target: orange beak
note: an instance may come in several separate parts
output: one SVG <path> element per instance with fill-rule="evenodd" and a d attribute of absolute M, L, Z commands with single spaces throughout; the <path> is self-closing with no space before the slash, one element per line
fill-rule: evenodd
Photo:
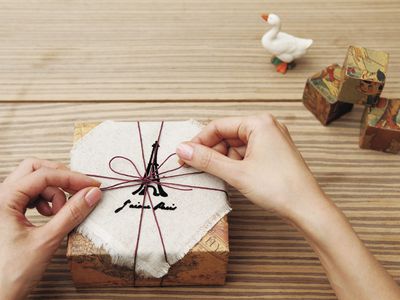
<path fill-rule="evenodd" d="M 262 13 L 261 18 L 267 22 L 268 22 L 268 19 L 269 15 L 267 14 L 263 14 Z"/>

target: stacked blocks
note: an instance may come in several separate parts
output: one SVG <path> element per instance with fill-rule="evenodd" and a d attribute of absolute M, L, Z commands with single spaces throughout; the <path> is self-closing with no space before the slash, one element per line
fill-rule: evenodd
<path fill-rule="evenodd" d="M 385 82 L 388 63 L 388 54 L 381 51 L 376 51 L 360 47 L 350 46 L 342 69 L 338 64 L 331 65 L 307 80 L 303 96 L 303 102 L 307 109 L 311 111 L 324 126 L 352 110 L 353 103 L 365 105 L 364 113 L 362 118 L 359 144 L 361 148 L 394 153 L 400 153 L 400 100 L 380 98 Z"/>
<path fill-rule="evenodd" d="M 366 107 L 362 118 L 360 138 L 360 148 L 369 149 L 393 153 L 400 153 L 400 99 L 392 100 L 384 98 L 380 98 L 374 107 Z"/>
<path fill-rule="evenodd" d="M 339 90 L 341 69 L 340 65 L 334 64 L 330 66 L 308 79 L 304 91 L 303 98 L 303 102 L 307 109 L 311 111 L 322 124 L 326 125 L 351 110 L 354 104 L 342 102 L 337 100 Z"/>
<path fill-rule="evenodd" d="M 356 104 L 361 104 L 374 105 L 378 100 L 383 89 L 385 81 L 388 61 L 388 54 L 384 52 L 371 50 L 365 48 L 350 46 L 342 69 L 341 82 L 339 89 L 340 91 L 338 97 L 339 100 Z"/>

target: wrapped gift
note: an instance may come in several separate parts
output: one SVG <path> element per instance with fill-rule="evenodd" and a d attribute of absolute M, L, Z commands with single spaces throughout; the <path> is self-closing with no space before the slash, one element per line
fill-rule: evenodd
<path fill-rule="evenodd" d="M 360 148 L 369 149 L 393 153 L 400 153 L 400 99 L 392 99 L 380 98 L 374 107 L 366 107 L 363 114 L 360 136 Z"/>
<path fill-rule="evenodd" d="M 71 152 L 71 169 L 87 174 L 102 182 L 103 198 L 87 219 L 70 234 L 68 239 L 67 254 L 74 283 L 78 287 L 115 286 L 216 285 L 224 285 L 229 251 L 227 214 L 230 210 L 224 183 L 214 176 L 186 167 L 180 166 L 175 153 L 176 146 L 182 141 L 189 140 L 201 129 L 201 125 L 196 121 L 172 122 L 118 122 L 106 121 L 100 124 L 84 123 L 76 124 L 74 138 L 75 144 Z"/>
<path fill-rule="evenodd" d="M 333 64 L 313 76 L 307 80 L 303 95 L 303 103 L 308 110 L 310 110 L 323 125 L 326 125 L 350 111 L 351 111 L 354 104 L 342 102 L 337 100 L 338 92 L 338 88 L 340 84 L 341 67 L 337 64 Z"/>
<path fill-rule="evenodd" d="M 373 105 L 377 102 L 383 89 L 385 82 L 388 63 L 388 54 L 382 51 L 376 51 L 362 47 L 350 46 L 348 50 L 342 70 L 341 83 L 339 90 L 338 100 L 351 103 Z"/>

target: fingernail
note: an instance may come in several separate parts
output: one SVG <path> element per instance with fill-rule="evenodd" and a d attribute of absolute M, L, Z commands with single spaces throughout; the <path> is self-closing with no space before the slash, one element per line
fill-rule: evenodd
<path fill-rule="evenodd" d="M 182 143 L 177 147 L 176 152 L 181 159 L 186 160 L 191 160 L 194 152 L 193 147 L 187 144 L 183 143 Z"/>
<path fill-rule="evenodd" d="M 85 196 L 85 200 L 87 203 L 89 207 L 91 207 L 98 203 L 101 198 L 102 194 L 101 190 L 98 188 L 93 188 L 88 192 L 87 192 Z"/>

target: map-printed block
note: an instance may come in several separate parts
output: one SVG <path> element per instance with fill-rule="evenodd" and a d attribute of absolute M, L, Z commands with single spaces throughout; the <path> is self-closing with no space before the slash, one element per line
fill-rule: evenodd
<path fill-rule="evenodd" d="M 353 104 L 342 102 L 337 100 L 340 84 L 341 68 L 338 64 L 333 64 L 313 76 L 307 80 L 303 95 L 303 103 L 308 110 L 313 113 L 320 122 L 324 125 L 326 125 L 348 112 L 352 110 Z"/>
<path fill-rule="evenodd" d="M 342 70 L 341 81 L 339 89 L 338 100 L 351 103 L 358 104 L 374 105 L 378 100 L 383 89 L 385 83 L 388 61 L 388 54 L 382 51 L 376 51 L 360 47 L 350 46 L 348 50 Z"/>
<path fill-rule="evenodd" d="M 384 98 L 380 98 L 374 107 L 367 107 L 365 108 L 362 120 L 360 138 L 360 148 L 369 149 L 393 153 L 400 153 L 400 99 L 392 100 Z"/>

